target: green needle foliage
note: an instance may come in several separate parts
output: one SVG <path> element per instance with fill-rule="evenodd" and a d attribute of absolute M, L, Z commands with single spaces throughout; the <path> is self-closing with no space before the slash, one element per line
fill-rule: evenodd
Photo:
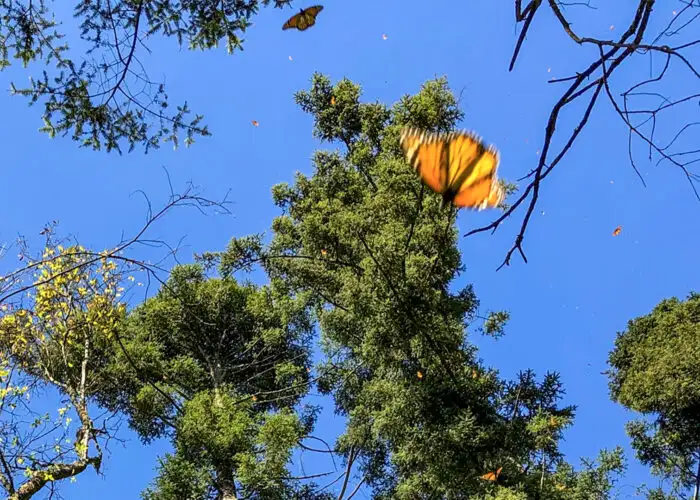
<path fill-rule="evenodd" d="M 624 469 L 619 451 L 601 457 L 600 463 L 575 473 L 564 461 L 557 447 L 564 429 L 571 424 L 575 407 L 558 405 L 564 391 L 557 374 L 551 373 L 538 382 L 532 370 L 520 373 L 515 381 L 504 381 L 476 357 L 476 348 L 468 341 L 467 328 L 477 320 L 478 302 L 471 284 L 457 288 L 455 281 L 465 271 L 458 248 L 454 209 L 441 209 L 440 198 L 425 188 L 404 161 L 399 145 L 400 128 L 406 124 L 443 132 L 454 129 L 462 115 L 444 79 L 427 82 L 416 96 L 407 96 L 390 109 L 379 103 L 360 103 L 361 88 L 347 79 L 333 85 L 327 77 L 316 73 L 310 90 L 297 93 L 296 101 L 315 118 L 315 137 L 341 145 L 342 150 L 316 152 L 312 177 L 298 173 L 294 185 L 278 184 L 272 194 L 283 214 L 273 221 L 271 242 L 265 244 L 262 235 L 233 239 L 226 252 L 202 255 L 203 262 L 217 263 L 224 277 L 261 263 L 271 279 L 283 281 L 292 291 L 309 295 L 326 359 L 319 367 L 319 390 L 334 397 L 337 412 L 347 417 L 347 428 L 335 445 L 351 469 L 355 463 L 360 477 L 373 488 L 375 498 L 409 499 L 448 498 L 567 498 L 582 485 L 595 482 L 597 488 L 574 498 L 605 498 L 613 483 L 611 477 Z M 490 314 L 483 330 L 502 333 L 507 313 Z M 501 468 L 497 482 L 480 477 Z"/>
<path fill-rule="evenodd" d="M 609 355 L 610 373 L 610 390 L 612 399 L 632 410 L 642 413 L 648 419 L 629 422 L 627 429 L 638 457 L 643 463 L 652 467 L 652 472 L 671 482 L 671 489 L 675 494 L 694 488 L 694 499 L 698 498 L 700 486 L 700 361 L 700 294 L 691 293 L 685 302 L 674 298 L 661 301 L 648 315 L 629 321 L 627 330 L 618 334 L 614 349 Z"/>
<path fill-rule="evenodd" d="M 176 452 L 163 458 L 156 481 L 143 495 L 150 500 L 224 498 L 286 498 L 296 487 L 286 468 L 292 450 L 313 424 L 313 408 L 302 412 L 293 411 L 308 388 L 308 344 L 311 328 L 304 295 L 293 297 L 278 280 L 262 288 L 236 282 L 233 278 L 207 278 L 200 265 L 177 266 L 159 293 L 131 312 L 120 334 L 119 342 L 123 347 L 109 371 L 114 385 L 104 391 L 100 401 L 106 406 L 127 413 L 131 425 L 145 441 L 162 436 L 170 437 Z"/>
<path fill-rule="evenodd" d="M 74 15 L 79 33 L 73 34 L 74 28 L 63 26 L 59 20 L 67 18 L 68 5 L 54 11 L 54 4 L 45 0 L 0 0 L 0 71 L 17 59 L 26 69 L 32 62 L 41 67 L 41 72 L 30 74 L 30 84 L 24 88 L 11 84 L 11 92 L 27 97 L 30 104 L 40 103 L 43 107 L 42 118 L 45 124 L 40 130 L 50 135 L 68 135 L 84 147 L 120 151 L 125 144 L 130 152 L 139 144 L 147 150 L 159 147 L 162 142 L 172 142 L 176 147 L 183 136 L 186 145 L 193 143 L 196 137 L 210 135 L 201 115 L 192 116 L 187 103 L 171 107 L 164 85 L 150 80 L 139 60 L 152 36 L 175 37 L 180 45 L 186 44 L 190 49 L 210 49 L 224 42 L 229 53 L 242 49 L 242 35 L 251 25 L 251 19 L 262 6 L 285 7 L 291 0 L 114 0 L 107 2 L 92 0 L 74 2 Z M 72 50 L 66 42 L 68 35 L 73 38 L 84 51 Z"/>
<path fill-rule="evenodd" d="M 441 208 L 441 198 L 427 189 L 406 164 L 397 141 L 403 125 L 418 125 L 433 130 L 452 130 L 462 116 L 444 79 L 427 82 L 415 96 L 406 96 L 392 107 L 360 101 L 360 87 L 346 79 L 333 85 L 327 77 L 316 74 L 310 90 L 297 93 L 297 102 L 314 117 L 316 136 L 340 145 L 341 150 L 316 152 L 313 176 L 298 175 L 293 185 L 275 185 L 272 196 L 283 213 L 272 222 L 271 238 L 255 235 L 232 239 L 226 251 L 202 255 L 195 264 L 177 266 L 155 296 L 128 312 L 103 298 L 86 308 L 91 346 L 100 346 L 97 359 L 79 364 L 90 384 L 81 400 L 123 414 L 145 443 L 163 436 L 172 442 L 173 452 L 161 457 L 156 479 L 142 494 L 145 500 L 282 499 L 316 500 L 347 499 L 364 484 L 376 499 L 486 499 L 597 500 L 611 498 L 625 463 L 620 450 L 604 451 L 577 471 L 565 461 L 559 447 L 565 431 L 572 425 L 575 407 L 560 405 L 565 390 L 556 372 L 538 378 L 532 370 L 524 370 L 508 381 L 483 363 L 469 337 L 470 329 L 496 336 L 504 335 L 508 313 L 495 311 L 483 317 L 472 285 L 457 286 L 466 270 L 457 247 L 456 211 Z M 312 387 L 334 399 L 336 412 L 346 418 L 346 427 L 330 451 L 343 457 L 346 468 L 336 494 L 288 471 L 293 452 L 313 433 L 318 409 L 304 403 Z M 3 350 L 9 350 L 29 377 L 42 378 L 27 356 L 24 338 L 43 346 L 46 327 L 13 313 L 4 317 Z M 83 330 L 61 322 L 67 307 L 50 287 L 34 312 L 65 341 Z M 237 275 L 257 266 L 263 267 L 269 283 L 257 286 L 244 281 Z M 323 357 L 312 373 L 310 355 L 315 340 Z M 103 292 L 122 296 L 117 273 Z M 69 289 L 79 297 L 89 296 L 89 287 L 79 283 Z M 50 348 L 50 360 L 61 360 L 67 350 Z M 67 359 L 69 374 L 76 370 L 79 357 Z M 106 277 L 115 267 L 104 259 Z M 328 470 L 336 463 L 326 454 Z M 46 482 L 64 479 L 53 474 Z"/>

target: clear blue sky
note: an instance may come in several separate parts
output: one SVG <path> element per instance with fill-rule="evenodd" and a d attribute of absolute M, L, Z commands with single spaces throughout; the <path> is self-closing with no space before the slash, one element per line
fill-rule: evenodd
<path fill-rule="evenodd" d="M 174 243 L 186 235 L 181 260 L 190 261 L 192 252 L 222 249 L 231 237 L 266 230 L 278 211 L 271 202 L 271 185 L 292 180 L 295 171 L 312 172 L 310 159 L 315 148 L 337 148 L 312 138 L 312 119 L 294 105 L 293 92 L 307 88 L 313 71 L 322 71 L 335 81 L 346 76 L 363 86 L 365 100 L 392 103 L 405 94 L 417 92 L 424 81 L 445 74 L 456 94 L 463 90 L 464 128 L 473 129 L 501 150 L 500 175 L 513 181 L 535 167 L 548 114 L 563 89 L 546 79 L 569 76 L 587 65 L 596 51 L 579 47 L 566 37 L 546 8 L 536 20 L 513 73 L 507 71 L 516 35 L 512 1 L 429 2 L 413 0 L 359 0 L 352 2 L 328 2 L 313 28 L 303 33 L 279 29 L 293 10 L 263 9 L 246 35 L 245 50 L 229 57 L 223 48 L 203 53 L 177 49 L 175 41 L 152 41 L 153 56 L 140 55 L 153 80 L 165 78 L 173 105 L 186 99 L 193 110 L 204 113 L 214 135 L 175 152 L 168 145 L 145 156 L 139 151 L 121 157 L 79 149 L 68 139 L 51 140 L 40 132 L 40 107 L 27 109 L 25 101 L 3 92 L 0 102 L 5 118 L 0 124 L 4 156 L 0 192 L 0 242 L 11 242 L 21 232 L 39 246 L 41 226 L 50 219 L 59 219 L 62 234 L 74 234 L 84 246 L 105 247 L 141 226 L 146 208 L 134 191 L 144 189 L 157 207 L 166 200 L 168 189 L 162 166 L 167 168 L 177 191 L 190 179 L 210 198 L 222 197 L 229 188 L 234 217 L 203 217 L 195 210 L 175 210 L 150 235 Z M 572 462 L 621 443 L 628 449 L 623 423 L 632 416 L 609 401 L 603 369 L 615 336 L 629 319 L 646 313 L 664 297 L 685 295 L 698 286 L 699 206 L 681 172 L 670 166 L 649 164 L 639 145 L 637 158 L 648 187 L 644 188 L 629 165 L 626 127 L 603 98 L 570 154 L 546 181 L 524 244 L 530 264 L 515 258 L 512 266 L 496 272 L 520 225 L 522 211 L 491 237 L 487 232 L 460 241 L 467 270 L 462 279 L 474 283 L 484 311 L 505 308 L 513 315 L 505 338 L 498 341 L 472 334 L 484 360 L 508 377 L 525 368 L 560 371 L 567 393 L 565 402 L 580 406 L 574 427 L 566 433 L 563 449 Z M 169 448 L 164 442 L 143 446 L 125 429 L 126 449 L 114 443 L 104 465 L 104 479 L 89 471 L 63 489 L 66 499 L 134 499 L 154 475 L 155 457 Z M 578 31 L 597 37 L 619 32 L 632 13 L 630 2 L 598 2 L 598 9 L 569 8 Z M 614 82 L 618 92 L 637 74 L 648 75 L 648 60 L 639 56 Z M 458 221 L 462 233 L 490 220 L 495 212 L 462 212 Z M 328 414 L 319 424 L 319 435 L 331 437 L 343 427 Z M 658 7 L 652 29 L 658 30 L 680 2 Z M 630 473 L 622 484 L 637 484 L 647 476 L 632 460 Z M 14 67 L 2 77 L 8 89 L 8 75 L 22 84 L 27 76 Z M 324 470 L 315 458 L 304 456 L 305 472 Z M 562 127 L 570 126 L 577 116 L 570 112 L 563 116 Z M 620 237 L 610 236 L 617 224 L 623 227 Z M 633 495 L 631 486 L 620 493 Z M 299 462 L 291 470 L 301 474 Z"/>

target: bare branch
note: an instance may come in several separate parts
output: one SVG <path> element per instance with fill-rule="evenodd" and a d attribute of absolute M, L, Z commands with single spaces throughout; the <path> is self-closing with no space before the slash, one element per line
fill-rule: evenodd
<path fill-rule="evenodd" d="M 687 167 L 700 161 L 700 150 L 672 151 L 668 150 L 681 136 L 700 122 L 684 124 L 666 146 L 659 145 L 656 139 L 658 122 L 661 113 L 685 104 L 700 103 L 700 94 L 694 93 L 675 99 L 666 98 L 659 92 L 641 90 L 664 80 L 672 60 L 678 60 L 682 67 L 688 70 L 693 80 L 700 80 L 700 73 L 683 51 L 700 46 L 700 38 L 671 46 L 656 43 L 663 37 L 677 36 L 700 16 L 696 15 L 676 29 L 672 29 L 682 14 L 694 6 L 688 2 L 673 19 L 651 43 L 644 43 L 655 0 L 638 0 L 636 9 L 628 27 L 618 40 L 605 40 L 582 36 L 574 31 L 561 8 L 562 2 L 555 0 L 547 0 L 547 4 L 564 31 L 577 45 L 595 45 L 600 55 L 587 68 L 569 77 L 553 79 L 548 83 L 569 83 L 568 87 L 553 107 L 547 123 L 541 153 L 536 167 L 520 179 L 529 181 L 521 195 L 502 214 L 489 224 L 469 231 L 465 236 L 490 230 L 494 231 L 522 205 L 527 201 L 527 208 L 514 242 L 498 269 L 510 264 L 512 255 L 516 250 L 527 263 L 522 244 L 527 228 L 538 200 L 540 185 L 569 151 L 587 123 L 602 90 L 629 130 L 628 147 L 631 165 L 644 186 L 645 184 L 634 159 L 632 137 L 642 138 L 649 149 L 649 160 L 654 153 L 660 157 L 657 164 L 666 161 L 680 169 L 687 178 L 696 197 L 700 200 L 696 186 L 699 176 Z M 638 82 L 622 93 L 622 106 L 615 100 L 610 84 L 612 73 L 635 54 L 645 54 L 650 58 L 654 52 L 665 54 L 665 64 L 659 75 Z M 560 111 L 586 95 L 588 102 L 577 124 L 564 141 L 564 146 L 557 152 L 551 151 L 551 146 L 558 127 Z M 523 9 L 520 0 L 515 0 L 516 21 L 525 23 L 518 39 L 510 67 L 512 69 L 537 8 L 541 6 L 541 0 L 533 0 Z M 630 109 L 629 105 L 632 98 L 640 98 L 658 96 L 662 102 L 652 109 Z M 631 121 L 633 116 L 641 116 L 645 119 L 637 125 Z M 641 127 L 648 123 L 652 125 L 649 133 L 644 132 Z"/>

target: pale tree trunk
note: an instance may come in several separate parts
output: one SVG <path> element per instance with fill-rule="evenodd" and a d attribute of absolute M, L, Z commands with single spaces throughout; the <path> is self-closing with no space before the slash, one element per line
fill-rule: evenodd
<path fill-rule="evenodd" d="M 236 488 L 234 480 L 229 477 L 230 473 L 219 471 L 217 473 L 217 484 L 219 492 L 218 500 L 238 500 Z"/>
<path fill-rule="evenodd" d="M 216 467 L 216 482 L 219 492 L 216 500 L 238 500 L 237 492 L 234 479 L 233 480 L 232 468 L 225 465 L 221 467 Z M 214 394 L 214 406 L 220 408 L 223 406 L 222 397 L 217 381 L 216 373 L 210 367 L 210 372 L 214 386 L 213 390 Z"/>
<path fill-rule="evenodd" d="M 84 354 L 81 366 L 81 378 L 79 388 L 66 388 L 75 410 L 78 415 L 81 425 L 76 434 L 76 449 L 77 459 L 72 462 L 54 462 L 41 469 L 34 471 L 33 475 L 18 488 L 9 492 L 8 500 L 29 500 L 41 491 L 48 483 L 52 483 L 76 476 L 84 471 L 90 465 L 98 472 L 101 466 L 102 454 L 97 442 L 93 437 L 93 422 L 89 414 L 86 393 L 87 370 L 91 344 L 88 337 L 84 342 Z M 92 439 L 97 449 L 97 456 L 89 456 L 89 446 Z"/>
<path fill-rule="evenodd" d="M 696 473 L 695 482 L 694 492 L 692 498 L 692 500 L 699 500 L 700 498 L 700 452 L 698 455 L 698 464 Z"/>

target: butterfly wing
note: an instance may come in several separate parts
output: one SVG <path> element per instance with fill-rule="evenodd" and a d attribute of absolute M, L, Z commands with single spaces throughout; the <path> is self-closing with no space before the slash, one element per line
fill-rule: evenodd
<path fill-rule="evenodd" d="M 504 194 L 496 176 L 499 159 L 498 152 L 492 147 L 487 147 L 475 136 L 471 134 L 457 134 L 450 143 L 450 175 L 449 194 L 455 206 L 481 210 L 488 207 L 495 207 L 502 201 Z"/>
<path fill-rule="evenodd" d="M 481 210 L 488 207 L 496 207 L 503 199 L 505 194 L 497 178 L 497 169 L 499 162 L 498 150 L 486 145 L 472 133 L 457 132 L 448 134 L 439 134 L 423 132 L 412 128 L 404 128 L 401 137 L 401 145 L 407 160 L 418 173 L 425 184 L 437 193 L 443 194 L 444 202 L 451 202 L 456 206 Z"/>
<path fill-rule="evenodd" d="M 296 28 L 297 26 L 298 19 L 301 13 L 297 13 L 286 21 L 282 28 L 284 30 L 290 29 L 291 28 Z"/>
<path fill-rule="evenodd" d="M 481 476 L 479 478 L 487 480 L 492 481 L 496 481 L 502 470 L 502 466 L 494 472 L 488 472 L 488 473 Z"/>
<path fill-rule="evenodd" d="M 444 140 L 439 135 L 422 132 L 416 129 L 405 128 L 401 136 L 401 145 L 408 162 L 418 173 L 425 184 L 437 193 L 443 193 L 447 182 L 447 153 Z"/>
<path fill-rule="evenodd" d="M 494 180 L 491 187 L 491 191 L 488 199 L 486 203 L 486 207 L 496 207 L 504 200 L 505 196 L 505 192 L 500 182 L 496 177 Z"/>
<path fill-rule="evenodd" d="M 283 26 L 283 30 L 294 28 L 298 29 L 300 31 L 304 31 L 315 24 L 316 17 L 321 10 L 323 10 L 323 6 L 317 5 L 304 9 L 290 18 Z"/>
<path fill-rule="evenodd" d="M 292 28 L 296 28 L 303 11 L 301 12 L 296 14 L 287 20 L 281 29 L 286 30 Z"/>
<path fill-rule="evenodd" d="M 306 25 L 303 29 L 299 27 L 300 30 L 303 30 L 315 25 L 317 15 L 323 10 L 323 6 L 313 6 L 306 9 L 305 14 Z"/>

